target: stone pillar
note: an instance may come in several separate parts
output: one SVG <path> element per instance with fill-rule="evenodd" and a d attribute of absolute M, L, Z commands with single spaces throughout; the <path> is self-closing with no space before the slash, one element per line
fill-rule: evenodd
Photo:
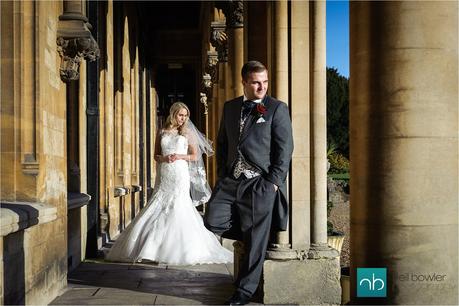
<path fill-rule="evenodd" d="M 226 100 L 225 87 L 224 85 L 226 81 L 224 77 L 226 69 L 225 69 L 228 58 L 228 39 L 225 22 L 223 16 L 219 9 L 214 8 L 214 20 L 211 24 L 210 42 L 217 53 L 217 62 L 213 70 L 215 76 L 211 94 L 212 98 L 209 108 L 210 112 L 211 130 L 212 141 L 216 144 L 216 139 L 220 123 L 223 105 Z M 215 157 L 211 159 L 212 169 L 211 175 L 209 178 L 209 182 L 212 187 L 216 181 L 216 159 Z"/>
<path fill-rule="evenodd" d="M 82 1 L 80 0 L 73 1 L 71 0 L 65 0 L 64 2 L 63 0 L 64 14 L 81 14 L 82 12 Z"/>
<path fill-rule="evenodd" d="M 244 29 L 244 41 L 245 39 L 244 51 L 245 61 L 250 60 L 256 60 L 266 65 L 270 73 L 272 70 L 271 62 L 272 58 L 272 51 L 270 47 L 270 43 L 273 38 L 272 28 L 274 25 L 272 14 L 273 7 L 277 5 L 277 1 L 244 1 L 244 14 L 245 18 Z M 285 2 L 285 7 L 288 5 Z"/>
<path fill-rule="evenodd" d="M 272 41 L 273 47 L 273 66 L 271 69 L 271 87 L 273 95 L 280 100 L 289 103 L 289 70 L 288 59 L 289 55 L 288 42 L 288 3 L 284 1 L 277 1 L 273 3 L 273 37 Z"/>
<path fill-rule="evenodd" d="M 229 1 L 224 10 L 226 18 L 226 22 L 228 37 L 228 54 L 229 66 L 231 74 L 231 80 L 232 98 L 244 95 L 241 80 L 241 70 L 244 63 L 244 42 L 243 19 L 243 1 L 239 0 L 237 1 Z"/>
<path fill-rule="evenodd" d="M 350 46 L 351 62 L 350 87 L 351 201 L 351 291 L 353 303 L 375 303 L 375 299 L 369 301 L 356 297 L 356 268 L 367 267 L 387 267 L 387 298 L 377 299 L 380 304 L 458 304 L 458 239 L 458 11 L 458 2 L 350 2 Z"/>
<path fill-rule="evenodd" d="M 229 29 L 229 34 L 231 39 L 229 41 L 229 52 L 230 60 L 232 71 L 232 82 L 233 96 L 236 97 L 243 95 L 243 87 L 241 81 L 241 70 L 244 63 L 243 50 L 243 27 L 233 28 Z"/>
<path fill-rule="evenodd" d="M 326 3 L 322 1 L 315 1 L 310 3 L 311 13 L 311 42 L 312 46 L 311 61 L 312 65 L 311 70 L 311 111 L 310 115 L 311 123 L 311 173 L 311 227 L 312 231 L 311 240 L 311 253 L 313 257 L 320 256 L 325 256 L 324 252 L 330 251 L 327 242 L 327 171 L 326 142 L 327 136 L 326 113 Z"/>
<path fill-rule="evenodd" d="M 285 1 L 277 1 L 273 3 L 273 21 L 272 25 L 273 29 L 273 37 L 272 41 L 273 47 L 273 63 L 271 71 L 271 81 L 272 95 L 283 102 L 289 103 L 289 88 L 288 41 L 288 3 Z M 270 246 L 268 253 L 268 258 L 273 259 L 292 259 L 297 257 L 297 254 L 290 247 L 289 229 L 286 231 L 277 232 Z"/>
<path fill-rule="evenodd" d="M 290 203 L 292 212 L 290 220 L 292 249 L 305 250 L 309 249 L 310 239 L 310 124 L 309 118 L 310 114 L 309 104 L 310 96 L 310 64 L 309 11 L 309 3 L 305 1 L 292 1 L 290 10 L 291 18 L 290 24 L 291 48 L 289 56 L 291 57 L 290 84 L 291 98 L 290 103 L 293 131 L 294 149 L 290 174 L 291 180 L 291 194 Z M 276 86 L 281 85 L 276 82 Z M 278 59 L 279 55 L 274 57 Z"/>
<path fill-rule="evenodd" d="M 291 207 L 290 234 L 277 236 L 277 242 L 291 242 L 290 253 L 295 254 L 295 258 L 289 258 L 278 249 L 269 252 L 263 268 L 263 303 L 268 304 L 340 304 L 341 291 L 339 277 L 339 252 L 326 247 L 310 249 L 311 233 L 311 219 L 317 216 L 311 214 L 310 203 L 312 199 L 310 189 L 315 177 L 311 175 L 311 162 L 318 162 L 311 158 L 312 148 L 318 148 L 317 142 L 326 140 L 325 129 L 314 129 L 313 124 L 324 123 L 325 117 L 317 116 L 317 106 L 324 108 L 325 101 L 325 76 L 325 54 L 317 54 L 325 51 L 325 37 L 318 41 L 312 39 L 313 20 L 317 21 L 323 36 L 325 23 L 325 3 L 312 4 L 306 1 L 273 2 L 274 9 L 273 40 L 273 66 L 272 71 L 273 91 L 279 98 L 288 102 L 291 113 L 295 146 L 290 174 L 290 196 L 289 200 Z M 316 56 L 314 65 L 310 49 L 315 49 Z M 311 141 L 311 130 L 316 133 L 312 136 L 324 138 Z M 310 100 L 317 96 L 321 98 L 313 102 Z M 326 218 L 323 226 L 326 231 Z M 317 71 L 312 70 L 315 66 Z"/>
<path fill-rule="evenodd" d="M 288 4 L 284 1 L 276 1 L 274 4 L 274 29 L 273 37 L 274 53 L 272 73 L 273 86 L 272 93 L 273 91 L 273 96 L 282 101 L 289 103 L 288 94 L 288 18 Z M 277 242 L 281 247 L 290 245 L 289 236 L 289 230 L 277 233 Z"/>

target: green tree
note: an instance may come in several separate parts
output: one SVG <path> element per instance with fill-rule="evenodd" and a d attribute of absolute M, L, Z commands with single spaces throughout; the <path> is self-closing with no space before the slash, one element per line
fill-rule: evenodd
<path fill-rule="evenodd" d="M 348 158 L 349 156 L 349 79 L 339 74 L 336 68 L 327 68 L 327 141 L 329 148 L 334 147 L 336 151 L 342 154 Z"/>

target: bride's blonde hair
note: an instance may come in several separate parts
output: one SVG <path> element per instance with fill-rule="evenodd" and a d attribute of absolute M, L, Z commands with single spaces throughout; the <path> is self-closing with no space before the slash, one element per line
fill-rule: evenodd
<path fill-rule="evenodd" d="M 167 129 L 171 129 L 177 127 L 179 135 L 183 135 L 185 131 L 186 122 L 188 121 L 190 116 L 190 112 L 188 106 L 182 102 L 174 102 L 170 108 L 169 114 L 166 120 L 165 127 Z M 179 127 L 177 122 L 176 117 L 180 110 L 181 110 L 184 109 L 187 111 L 187 117 L 184 123 L 180 126 Z"/>

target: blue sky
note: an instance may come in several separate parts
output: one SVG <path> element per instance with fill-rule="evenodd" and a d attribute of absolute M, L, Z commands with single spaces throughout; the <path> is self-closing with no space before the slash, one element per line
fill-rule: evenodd
<path fill-rule="evenodd" d="M 326 23 L 327 63 L 327 67 L 333 67 L 337 68 L 339 73 L 345 77 L 349 77 L 349 3 L 347 0 L 341 1 L 333 1 L 327 0 L 326 7 Z"/>

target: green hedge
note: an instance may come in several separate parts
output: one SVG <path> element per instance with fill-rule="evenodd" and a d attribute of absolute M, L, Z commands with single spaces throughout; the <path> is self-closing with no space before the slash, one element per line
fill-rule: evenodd
<path fill-rule="evenodd" d="M 328 161 L 330 162 L 330 166 L 329 173 L 344 173 L 349 172 L 349 160 L 342 154 L 335 151 L 335 152 L 330 153 L 328 156 Z"/>

